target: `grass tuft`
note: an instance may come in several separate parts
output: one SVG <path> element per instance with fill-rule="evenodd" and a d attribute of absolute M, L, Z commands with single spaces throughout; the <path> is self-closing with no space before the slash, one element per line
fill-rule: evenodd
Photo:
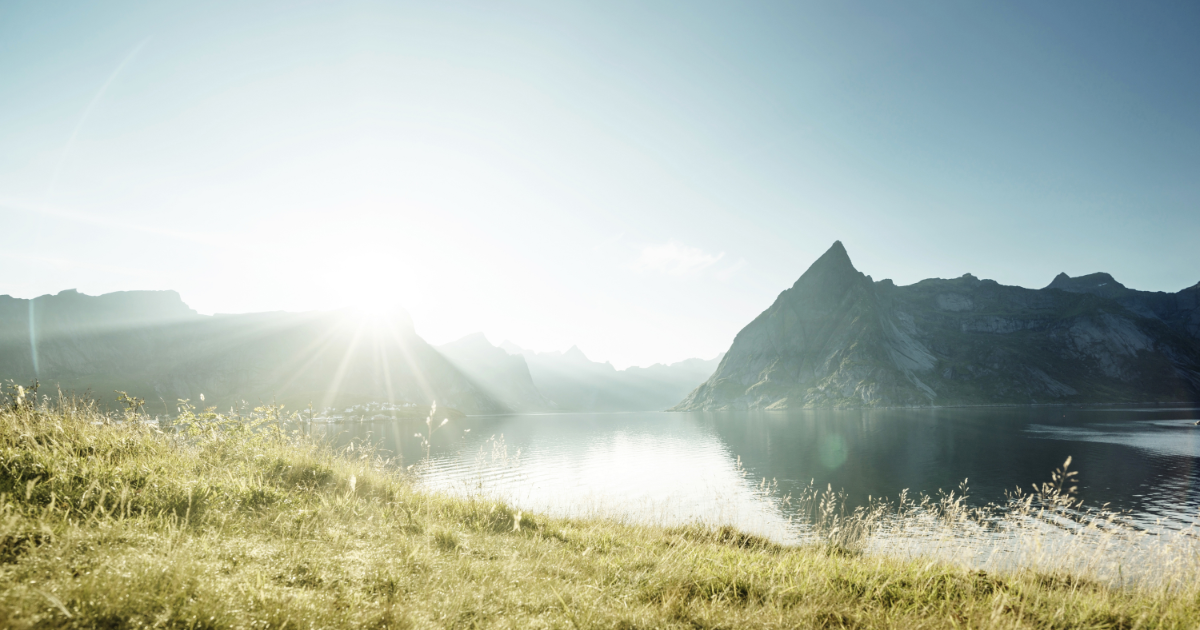
<path fill-rule="evenodd" d="M 1164 588 L 1122 587 L 1081 574 L 1025 568 L 985 572 L 924 557 L 895 557 L 871 551 L 868 528 L 853 520 L 825 518 L 828 543 L 792 548 L 729 528 L 636 526 L 603 520 L 572 520 L 525 514 L 501 502 L 418 492 L 398 469 L 361 445 L 337 451 L 284 428 L 278 408 L 262 408 L 239 416 L 182 408 L 180 424 L 168 427 L 146 422 L 136 411 L 111 417 L 78 400 L 44 401 L 0 409 L 0 627 L 11 628 L 793 628 L 1195 628 L 1200 622 L 1200 592 L 1194 584 Z"/>

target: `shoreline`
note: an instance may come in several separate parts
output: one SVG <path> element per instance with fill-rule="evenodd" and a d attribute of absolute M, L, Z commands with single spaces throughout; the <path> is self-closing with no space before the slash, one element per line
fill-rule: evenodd
<path fill-rule="evenodd" d="M 404 473 L 388 469 L 368 446 L 335 450 L 283 429 L 278 415 L 189 417 L 186 432 L 168 431 L 65 401 L 60 408 L 19 406 L 0 408 L 0 625 L 7 627 L 335 628 L 536 627 L 640 628 L 913 627 L 1194 627 L 1200 619 L 1198 566 L 1164 563 L 1156 578 L 1169 577 L 1166 588 L 1114 585 L 1085 572 L 1034 565 L 984 572 L 928 556 L 904 558 L 862 552 L 853 536 L 833 535 L 814 545 L 785 547 L 728 527 L 636 525 L 601 519 L 572 519 L 525 513 L 483 496 L 459 497 L 418 491 Z"/>

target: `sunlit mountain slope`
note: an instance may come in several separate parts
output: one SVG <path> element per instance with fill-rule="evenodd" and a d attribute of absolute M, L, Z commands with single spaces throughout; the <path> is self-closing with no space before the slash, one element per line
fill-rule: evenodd
<path fill-rule="evenodd" d="M 309 405 L 334 407 L 370 401 L 427 404 L 431 401 L 469 413 L 497 412 L 505 409 L 414 333 L 409 317 L 398 312 L 388 316 L 369 317 L 344 311 L 201 316 L 188 308 L 174 291 L 122 292 L 93 297 L 68 291 L 29 300 L 0 296 L 0 377 L 27 384 L 36 377 L 44 388 L 93 392 L 101 401 L 110 401 L 116 388 L 147 399 L 149 406 L 174 411 L 175 399 L 186 398 L 198 404 L 202 393 L 206 404 L 227 405 L 244 400 L 253 404 L 274 400 L 293 408 Z"/>
<path fill-rule="evenodd" d="M 555 407 L 535 386 L 524 357 L 512 355 L 500 348 L 492 345 L 482 333 L 475 333 L 453 342 L 439 346 L 437 350 L 487 394 L 511 411 L 546 411 Z"/>

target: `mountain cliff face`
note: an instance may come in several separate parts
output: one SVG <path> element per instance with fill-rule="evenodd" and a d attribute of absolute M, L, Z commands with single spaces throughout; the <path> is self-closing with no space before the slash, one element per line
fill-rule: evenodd
<path fill-rule="evenodd" d="M 534 384 L 525 360 L 491 344 L 482 333 L 476 333 L 450 343 L 438 346 L 437 350 L 487 394 L 511 411 L 547 411 L 555 406 L 544 397 Z"/>
<path fill-rule="evenodd" d="M 469 413 L 503 412 L 504 406 L 486 394 L 450 362 L 415 334 L 406 315 L 369 320 L 343 312 L 280 313 L 203 316 L 188 308 L 174 291 L 123 292 L 93 297 L 66 291 L 29 300 L 0 296 L 0 378 L 26 384 L 36 378 L 48 387 L 61 386 L 64 391 L 92 392 L 103 401 L 111 401 L 113 390 L 123 390 L 146 399 L 152 411 L 160 403 L 173 410 L 175 399 L 186 398 L 196 403 L 203 392 L 206 403 L 223 406 L 244 400 L 254 404 L 275 400 L 294 409 L 312 403 L 320 407 L 391 401 L 427 404 L 431 401 Z"/>
<path fill-rule="evenodd" d="M 1042 291 L 1007 286 L 968 275 L 952 280 L 932 279 L 899 288 L 889 280 L 876 282 L 856 270 L 842 244 L 838 241 L 765 311 L 740 332 L 714 374 L 676 406 L 675 410 L 876 406 L 909 406 L 1092 402 L 1200 401 L 1200 285 L 1172 294 L 1129 290 L 1104 273 L 1070 279 L 1064 273 Z"/>

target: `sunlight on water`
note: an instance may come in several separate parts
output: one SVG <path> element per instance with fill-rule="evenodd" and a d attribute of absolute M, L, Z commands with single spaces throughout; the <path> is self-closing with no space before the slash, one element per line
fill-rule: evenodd
<path fill-rule="evenodd" d="M 1200 458 L 1200 429 L 1195 428 L 1195 419 L 1187 419 L 1156 422 L 1143 422 L 1118 425 L 1091 425 L 1076 427 L 1055 427 L 1031 425 L 1027 430 L 1047 439 L 1100 442 L 1120 445 L 1145 450 L 1156 454 Z"/>
<path fill-rule="evenodd" d="M 341 442 L 355 439 L 371 441 L 411 465 L 423 487 L 460 493 L 485 491 L 526 509 L 564 515 L 602 514 L 639 521 L 729 523 L 757 532 L 780 532 L 792 515 L 786 498 L 799 494 L 808 484 L 846 491 L 849 506 L 866 505 L 868 497 L 896 497 L 905 489 L 912 495 L 955 489 L 967 479 L 971 504 L 1002 503 L 1007 492 L 1047 481 L 1051 471 L 1071 456 L 1080 475 L 1080 496 L 1089 506 L 1107 504 L 1146 524 L 1162 519 L 1179 528 L 1195 522 L 1200 501 L 1200 428 L 1194 425 L 1197 409 L 1149 409 L 997 408 L 991 409 L 829 411 L 774 413 L 687 414 L 683 413 L 550 414 L 473 417 L 457 420 L 435 437 L 430 460 L 425 462 L 413 429 L 394 422 L 330 425 L 327 430 Z"/>
<path fill-rule="evenodd" d="M 692 413 L 556 414 L 473 417 L 457 420 L 435 438 L 430 458 L 425 459 L 412 430 L 390 423 L 329 426 L 341 442 L 366 439 L 398 455 L 423 489 L 502 500 L 522 510 L 572 517 L 605 517 L 635 523 L 729 525 L 785 543 L 813 542 L 831 534 L 812 520 L 815 492 L 845 490 L 842 501 L 847 513 L 877 505 L 881 496 L 894 506 L 873 517 L 870 535 L 855 543 L 868 551 L 909 556 L 930 556 L 974 566 L 998 568 L 1059 563 L 1114 579 L 1145 579 L 1136 575 L 1140 557 L 1194 555 L 1200 518 L 1200 433 L 1194 409 L 993 408 L 987 409 L 835 411 L 709 414 Z M 972 511 L 1007 502 L 1009 493 L 1046 482 L 1067 457 L 1073 458 L 1083 507 L 997 519 L 1003 510 L 969 518 Z M 1107 504 L 1116 515 L 1112 525 L 1087 510 Z M 907 489 L 910 502 L 903 518 L 896 516 L 895 501 Z M 937 503 L 939 492 L 956 502 L 919 506 L 922 493 Z M 964 479 L 969 487 L 967 498 L 960 500 Z"/>
<path fill-rule="evenodd" d="M 597 433 L 586 440 L 565 440 L 551 433 L 537 433 L 519 449 L 510 449 L 502 435 L 471 443 L 460 451 L 436 457 L 419 467 L 419 484 L 426 489 L 465 495 L 481 494 L 503 500 L 527 510 L 574 517 L 600 516 L 636 522 L 733 524 L 746 531 L 783 539 L 792 539 L 786 517 L 770 496 L 764 494 L 715 433 L 687 423 L 674 423 L 665 431 L 625 429 Z"/>

